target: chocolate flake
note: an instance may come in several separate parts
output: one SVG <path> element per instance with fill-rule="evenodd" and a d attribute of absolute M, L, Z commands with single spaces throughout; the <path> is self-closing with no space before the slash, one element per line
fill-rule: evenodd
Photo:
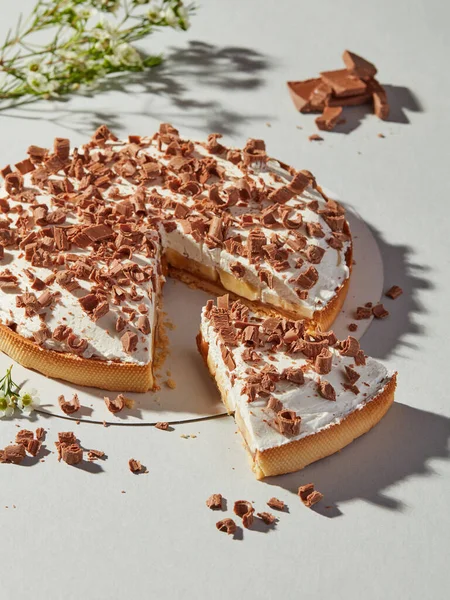
<path fill-rule="evenodd" d="M 272 514 L 268 512 L 261 512 L 256 515 L 267 525 L 271 525 L 276 521 L 276 517 Z"/>
<path fill-rule="evenodd" d="M 136 474 L 142 472 L 143 470 L 142 464 L 137 460 L 136 460 L 132 458 L 128 461 L 129 468 L 132 473 Z"/>
<path fill-rule="evenodd" d="M 298 435 L 300 431 L 301 417 L 296 414 L 295 411 L 286 410 L 282 410 L 276 414 L 274 423 L 280 433 L 286 436 L 293 436 Z"/>
<path fill-rule="evenodd" d="M 231 518 L 228 518 L 221 520 L 216 523 L 216 527 L 219 531 L 224 532 L 225 532 L 230 535 L 234 534 L 236 532 L 237 526 L 236 528 L 236 523 Z"/>
<path fill-rule="evenodd" d="M 238 516 L 242 518 L 243 524 L 245 528 L 249 528 L 253 524 L 254 516 L 253 516 L 255 511 L 252 505 L 249 501 L 239 500 L 234 503 L 234 513 Z"/>
<path fill-rule="evenodd" d="M 125 406 L 125 398 L 122 394 L 118 394 L 116 398 L 115 399 L 111 399 L 108 397 L 104 397 L 104 400 L 107 408 L 111 413 L 116 414 L 122 411 Z"/>
<path fill-rule="evenodd" d="M 321 493 L 314 489 L 314 483 L 309 483 L 298 488 L 298 494 L 301 500 L 305 506 L 310 507 L 322 500 L 324 496 Z"/>
<path fill-rule="evenodd" d="M 73 396 L 71 401 L 66 401 L 64 395 L 60 395 L 58 398 L 58 403 L 61 409 L 65 414 L 70 415 L 76 412 L 80 409 L 80 403 L 76 392 Z"/>
<path fill-rule="evenodd" d="M 219 492 L 219 494 L 213 494 L 207 499 L 206 503 L 207 507 L 213 510 L 221 510 L 222 508 L 222 496 Z"/>
<path fill-rule="evenodd" d="M 383 319 L 389 316 L 389 313 L 381 303 L 376 305 L 372 308 L 372 312 L 376 319 Z"/>
<path fill-rule="evenodd" d="M 403 292 L 402 288 L 396 285 L 393 285 L 385 294 L 386 296 L 391 298 L 394 299 L 398 298 Z"/>
<path fill-rule="evenodd" d="M 335 401 L 336 399 L 336 393 L 334 388 L 330 383 L 325 380 L 319 380 L 318 387 L 319 394 L 325 399 L 331 401 Z"/>
<path fill-rule="evenodd" d="M 270 508 L 282 511 L 285 507 L 285 502 L 274 497 L 272 497 L 267 503 L 267 504 Z"/>

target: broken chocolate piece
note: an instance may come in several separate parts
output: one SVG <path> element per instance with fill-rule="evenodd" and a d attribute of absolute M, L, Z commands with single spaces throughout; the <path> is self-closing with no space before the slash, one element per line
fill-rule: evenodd
<path fill-rule="evenodd" d="M 114 414 L 118 413 L 122 411 L 125 405 L 125 398 L 122 394 L 118 394 L 116 398 L 115 399 L 111 399 L 108 397 L 104 397 L 104 400 L 108 410 L 112 413 Z"/>
<path fill-rule="evenodd" d="M 230 518 L 226 518 L 216 523 L 216 527 L 219 531 L 224 532 L 225 532 L 230 535 L 235 533 L 237 528 L 235 522 Z"/>
<path fill-rule="evenodd" d="M 242 518 L 243 524 L 245 528 L 249 528 L 252 524 L 254 519 L 254 513 L 255 511 L 252 505 L 249 501 L 239 500 L 234 503 L 234 513 L 238 516 Z"/>
<path fill-rule="evenodd" d="M 342 114 L 342 107 L 333 107 L 327 106 L 321 115 L 315 119 L 315 123 L 320 130 L 331 131 L 338 123 Z"/>
<path fill-rule="evenodd" d="M 391 298 L 394 299 L 398 298 L 403 292 L 402 288 L 396 285 L 393 285 L 385 294 L 386 296 Z"/>
<path fill-rule="evenodd" d="M 381 303 L 380 303 L 373 307 L 372 308 L 372 312 L 376 319 L 383 319 L 389 316 L 389 313 Z"/>
<path fill-rule="evenodd" d="M 310 507 L 322 500 L 324 496 L 319 492 L 314 489 L 314 483 L 309 483 L 298 488 L 298 494 L 300 498 L 305 506 Z"/>
<path fill-rule="evenodd" d="M 274 509 L 282 511 L 285 507 L 285 502 L 274 497 L 272 497 L 267 503 L 268 506 Z"/>
<path fill-rule="evenodd" d="M 58 398 L 58 402 L 61 409 L 65 414 L 70 415 L 76 412 L 80 409 L 80 403 L 76 392 L 73 396 L 71 401 L 66 401 L 64 395 L 60 395 Z"/>
<path fill-rule="evenodd" d="M 219 492 L 219 494 L 213 494 L 207 499 L 206 503 L 207 507 L 213 510 L 221 510 L 222 508 L 222 496 Z"/>

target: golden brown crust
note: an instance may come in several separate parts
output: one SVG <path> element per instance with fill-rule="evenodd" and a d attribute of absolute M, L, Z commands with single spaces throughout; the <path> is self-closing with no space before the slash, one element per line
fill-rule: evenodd
<path fill-rule="evenodd" d="M 361 408 L 355 410 L 340 422 L 299 440 L 277 447 L 252 453 L 249 448 L 246 429 L 240 414 L 236 411 L 235 420 L 243 436 L 252 461 L 252 467 L 257 479 L 297 471 L 314 462 L 339 451 L 358 437 L 370 430 L 386 413 L 393 402 L 396 385 L 396 374 L 394 374 L 382 391 Z M 224 384 L 216 377 L 215 368 L 209 357 L 209 346 L 199 333 L 197 337 L 198 348 L 211 374 L 214 378 L 228 412 L 231 412 Z"/>
<path fill-rule="evenodd" d="M 97 387 L 102 389 L 115 391 L 144 392 L 152 388 L 154 384 L 152 372 L 152 364 L 140 365 L 116 362 L 109 362 L 93 359 L 88 359 L 67 353 L 62 353 L 46 349 L 14 332 L 4 325 L 0 325 L 0 350 L 22 365 L 37 371 L 49 377 L 65 380 L 78 385 Z"/>

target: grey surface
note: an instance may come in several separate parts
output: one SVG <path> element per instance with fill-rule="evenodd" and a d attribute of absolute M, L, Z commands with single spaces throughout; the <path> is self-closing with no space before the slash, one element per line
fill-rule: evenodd
<path fill-rule="evenodd" d="M 449 451 L 450 413 L 448 387 L 449 210 L 448 147 L 450 136 L 448 104 L 450 85 L 447 70 L 449 5 L 439 1 L 318 2 L 207 1 L 200 6 L 189 33 L 156 36 L 146 44 L 146 49 L 165 49 L 169 58 L 162 69 L 110 84 L 93 98 L 78 97 L 65 103 L 40 103 L 21 110 L 0 112 L 0 163 L 21 158 L 28 143 L 48 144 L 55 135 L 66 135 L 78 144 L 102 121 L 119 133 L 151 133 L 161 119 L 171 121 L 185 133 L 225 131 L 228 143 L 241 143 L 248 137 L 265 137 L 270 153 L 298 167 L 311 169 L 321 182 L 358 210 L 375 232 L 384 257 L 386 285 L 400 284 L 407 292 L 395 302 L 386 301 L 392 317 L 373 324 L 363 339 L 364 349 L 400 372 L 397 402 L 377 428 L 340 453 L 298 473 L 262 483 L 252 479 L 232 418 L 179 426 L 169 433 L 147 428 L 108 427 L 85 423 L 75 427 L 84 446 L 105 449 L 109 458 L 84 470 L 57 464 L 54 453 L 45 462 L 23 466 L 0 465 L 0 548 L 3 561 L 0 584 L 1 598 L 71 599 L 162 598 L 255 598 L 438 599 L 449 597 Z M 392 103 L 392 120 L 381 122 L 361 108 L 348 112 L 345 129 L 325 135 L 324 143 L 310 143 L 307 136 L 315 131 L 313 117 L 296 114 L 285 87 L 285 80 L 315 76 L 321 70 L 340 67 L 340 54 L 347 47 L 375 61 Z M 209 494 L 220 491 L 228 500 L 228 508 L 239 498 L 254 500 L 258 511 L 272 494 L 287 501 L 290 513 L 281 514 L 275 531 L 244 531 L 242 540 L 234 540 L 214 530 L 218 515 L 204 507 Z M 308 512 L 295 495 L 297 485 L 313 480 L 326 497 L 322 507 Z M 30 2 L 5 3 L 2 7 L 1 35 Z M 61 419 L 39 417 L 35 424 L 49 427 L 48 444 L 50 451 L 58 431 L 73 427 Z M 148 465 L 149 475 L 132 476 L 126 465 L 131 456 Z M 13 421 L 0 423 L 1 446 L 11 440 L 17 427 Z M 196 438 L 182 439 L 180 434 L 196 434 Z"/>

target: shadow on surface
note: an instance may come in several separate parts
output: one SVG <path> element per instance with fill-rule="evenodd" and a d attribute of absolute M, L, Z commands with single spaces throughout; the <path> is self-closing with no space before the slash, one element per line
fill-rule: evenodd
<path fill-rule="evenodd" d="M 394 493 L 388 489 L 398 482 L 415 475 L 430 476 L 435 472 L 428 463 L 432 459 L 448 459 L 450 455 L 449 443 L 450 435 L 450 419 L 436 414 L 413 408 L 403 404 L 394 403 L 384 419 L 370 432 L 358 439 L 338 453 L 307 467 L 302 471 L 287 475 L 268 478 L 265 482 L 270 485 L 278 486 L 296 494 L 299 486 L 312 481 L 325 496 L 323 501 L 314 507 L 315 511 L 325 516 L 332 517 L 343 514 L 342 503 L 356 499 L 362 499 L 368 502 L 391 510 L 404 511 L 408 507 L 400 500 L 395 498 Z"/>
<path fill-rule="evenodd" d="M 397 86 L 388 84 L 383 86 L 385 88 L 388 99 L 390 109 L 390 113 L 386 122 L 408 124 L 410 121 L 405 111 L 422 112 L 423 109 L 418 99 L 413 92 L 406 87 L 402 86 Z M 348 134 L 358 128 L 366 117 L 373 114 L 372 103 L 353 107 L 345 107 L 341 116 L 346 120 L 342 124 L 337 125 L 333 131 L 335 133 Z M 380 121 L 380 125 L 384 122 Z"/>
<path fill-rule="evenodd" d="M 44 101 L 12 105 L 1 110 L 0 116 L 47 120 L 67 129 L 90 135 L 100 125 L 105 123 L 114 131 L 123 127 L 123 115 L 141 115 L 206 132 L 217 132 L 230 135 L 236 134 L 241 125 L 253 120 L 267 121 L 270 117 L 266 115 L 256 115 L 252 110 L 245 114 L 227 108 L 224 102 L 210 97 L 211 90 L 220 90 L 229 95 L 236 91 L 258 89 L 264 85 L 265 73 L 271 66 L 269 58 L 251 49 L 243 47 L 221 47 L 198 41 L 191 41 L 187 46 L 170 48 L 166 54 L 166 58 L 160 66 L 137 73 L 126 73 L 110 77 L 98 84 L 95 91 L 78 94 L 87 97 L 110 92 L 121 92 L 127 95 L 142 96 L 145 101 L 144 107 L 139 111 L 127 111 L 125 103 L 120 113 L 107 111 L 73 109 L 67 105 L 70 98 L 49 103 L 46 108 Z M 164 108 L 153 109 L 152 105 L 156 97 L 165 98 Z"/>
<path fill-rule="evenodd" d="M 383 238 L 382 234 L 369 225 L 370 229 L 376 240 L 383 260 L 384 278 L 384 292 L 394 285 L 400 286 L 403 290 L 403 294 L 394 301 L 383 294 L 381 301 L 389 312 L 389 317 L 384 320 L 374 320 L 371 327 L 364 336 L 362 343 L 365 352 L 375 358 L 387 358 L 393 353 L 399 353 L 402 348 L 416 348 L 417 344 L 412 341 L 415 337 L 423 335 L 424 329 L 417 321 L 417 317 L 428 312 L 419 299 L 420 293 L 425 290 L 430 290 L 434 287 L 429 277 L 430 268 L 414 262 L 414 251 L 411 247 L 404 245 L 397 245 L 389 243 Z M 368 299 L 368 301 L 376 301 L 376 299 Z"/>

